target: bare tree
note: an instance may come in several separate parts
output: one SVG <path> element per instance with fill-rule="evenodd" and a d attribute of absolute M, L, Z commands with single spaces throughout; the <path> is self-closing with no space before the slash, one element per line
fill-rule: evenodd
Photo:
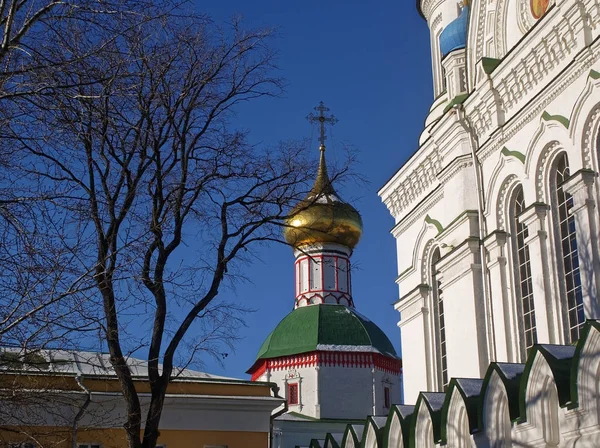
<path fill-rule="evenodd" d="M 109 46 L 123 38 L 123 33 L 149 21 L 161 21 L 175 6 L 170 1 L 126 0 L 0 0 L 0 180 L 0 262 L 3 268 L 0 272 L 0 344 L 37 347 L 63 339 L 73 326 L 67 319 L 81 313 L 82 293 L 91 289 L 92 285 L 85 281 L 87 273 L 72 268 L 76 254 L 63 241 L 66 236 L 54 222 L 63 218 L 57 215 L 52 201 L 57 198 L 57 192 L 44 185 L 30 185 L 26 188 L 14 188 L 12 181 L 15 177 L 21 181 L 22 174 L 12 168 L 23 160 L 19 145 L 8 130 L 23 120 L 27 121 L 28 112 L 22 105 L 48 102 L 64 89 L 73 91 L 75 78 L 63 74 L 72 73 L 83 60 L 96 57 Z M 85 51 L 70 51 L 73 39 L 86 39 Z M 80 330 L 91 322 L 81 325 L 81 319 L 74 326 Z M 85 82 L 94 83 L 93 77 L 90 73 Z M 32 132 L 27 138 L 35 138 Z"/>
<path fill-rule="evenodd" d="M 44 224 L 59 236 L 52 241 L 70 256 L 68 277 L 84 295 L 74 294 L 86 308 L 78 315 L 91 324 L 99 324 L 128 409 L 125 427 L 130 447 L 155 447 L 164 399 L 170 379 L 177 374 L 176 364 L 187 364 L 207 341 L 201 326 L 209 319 L 216 319 L 217 329 L 226 322 L 227 309 L 211 307 L 242 262 L 249 260 L 252 246 L 279 239 L 280 227 L 290 207 L 306 194 L 306 183 L 313 175 L 302 144 L 283 144 L 274 149 L 248 145 L 245 133 L 232 129 L 233 108 L 240 103 L 281 92 L 281 80 L 274 76 L 274 56 L 269 46 L 271 30 L 245 31 L 237 21 L 221 29 L 204 17 L 173 12 L 163 20 L 146 21 L 132 26 L 120 17 L 121 36 L 107 43 L 92 57 L 84 57 L 96 41 L 83 26 L 72 30 L 68 40 L 50 56 L 55 60 L 70 59 L 70 71 L 33 72 L 30 83 L 58 82 L 63 88 L 51 96 L 17 98 L 19 118 L 11 120 L 8 131 L 20 154 L 7 180 L 13 190 L 34 193 L 53 192 Z M 128 354 L 142 347 L 146 348 L 151 398 L 145 419 L 127 361 Z"/>

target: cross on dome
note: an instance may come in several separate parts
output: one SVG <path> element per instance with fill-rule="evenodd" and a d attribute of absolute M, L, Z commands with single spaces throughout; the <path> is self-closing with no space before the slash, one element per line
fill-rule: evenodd
<path fill-rule="evenodd" d="M 325 125 L 329 123 L 332 127 L 334 125 L 339 121 L 332 113 L 329 117 L 324 114 L 330 110 L 330 109 L 326 107 L 322 100 L 318 105 L 313 109 L 318 112 L 318 116 L 312 112 L 307 115 L 307 120 L 312 123 L 319 123 L 320 129 L 320 135 L 319 139 L 320 143 L 320 149 L 323 150 L 325 149 L 325 142 L 326 138 L 325 133 Z"/>

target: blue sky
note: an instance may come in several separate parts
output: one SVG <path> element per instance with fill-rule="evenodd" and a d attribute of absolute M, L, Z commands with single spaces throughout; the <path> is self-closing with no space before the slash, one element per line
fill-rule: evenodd
<path fill-rule="evenodd" d="M 328 142 L 328 158 L 343 157 L 340 147 L 345 143 L 356 148 L 358 161 L 354 169 L 367 179 L 368 185 L 345 185 L 337 191 L 362 213 L 365 233 L 353 256 L 353 294 L 357 310 L 379 325 L 399 350 L 398 314 L 391 305 L 399 297 L 395 279 L 397 271 L 394 239 L 389 232 L 394 222 L 376 192 L 415 150 L 432 97 L 428 30 L 426 23 L 418 14 L 413 0 L 401 0 L 373 2 L 349 0 L 287 2 L 269 0 L 196 2 L 198 11 L 209 14 L 216 22 L 226 21 L 233 15 L 241 15 L 245 24 L 250 27 L 268 26 L 278 28 L 278 37 L 273 43 L 279 55 L 278 66 L 288 85 L 283 97 L 256 101 L 239 110 L 234 125 L 250 130 L 250 140 L 255 143 L 274 144 L 281 140 L 309 138 L 317 133 L 304 118 L 322 100 L 339 119 Z M 273 244 L 257 253 L 262 261 L 247 267 L 247 275 L 253 282 L 237 285 L 236 291 L 224 291 L 225 297 L 257 311 L 246 316 L 247 327 L 240 329 L 241 340 L 234 351 L 224 361 L 224 367 L 207 358 L 203 369 L 214 374 L 246 378 L 245 372 L 253 363 L 256 353 L 266 336 L 293 307 L 293 255 L 290 248 Z M 312 143 L 318 158 L 318 145 L 314 137 Z"/>

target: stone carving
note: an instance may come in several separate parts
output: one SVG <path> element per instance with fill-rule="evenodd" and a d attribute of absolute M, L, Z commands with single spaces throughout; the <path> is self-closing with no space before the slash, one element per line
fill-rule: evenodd
<path fill-rule="evenodd" d="M 497 216 L 497 222 L 498 230 L 506 231 L 507 223 L 506 225 L 507 209 L 506 204 L 509 194 L 517 180 L 517 176 L 513 174 L 509 176 L 504 180 L 498 196 L 497 206 L 496 210 Z"/>
<path fill-rule="evenodd" d="M 536 187 L 536 192 L 537 202 L 549 202 L 546 198 L 546 188 L 548 184 L 548 180 L 546 178 L 546 174 L 548 170 L 548 164 L 552 162 L 552 159 L 557 151 L 562 145 L 557 140 L 547 145 L 542 152 L 538 162 L 535 175 Z"/>
<path fill-rule="evenodd" d="M 594 169 L 594 156 L 599 157 L 596 153 L 596 142 L 598 134 L 598 128 L 600 116 L 600 104 L 598 104 L 592 111 L 585 123 L 583 131 L 582 154 L 583 166 L 587 169 Z"/>

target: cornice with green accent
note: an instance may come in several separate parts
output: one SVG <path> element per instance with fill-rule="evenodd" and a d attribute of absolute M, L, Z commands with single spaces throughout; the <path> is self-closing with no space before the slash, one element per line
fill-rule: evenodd
<path fill-rule="evenodd" d="M 456 223 L 460 220 L 465 216 L 469 214 L 478 214 L 477 210 L 466 210 L 462 212 L 458 215 L 458 216 L 453 219 L 446 225 L 441 233 L 437 235 L 438 237 L 442 235 L 442 233 L 443 233 L 449 229 Z"/>
<path fill-rule="evenodd" d="M 433 410 L 430 405 L 430 404 L 425 395 L 428 394 L 437 394 L 437 392 L 420 392 L 419 397 L 415 406 L 414 417 L 411 425 L 410 432 L 409 448 L 419 448 L 416 444 L 416 427 L 418 420 L 418 413 L 420 408 L 424 403 L 429 413 L 432 422 L 434 442 L 435 444 L 439 443 L 441 435 L 441 415 L 442 409 L 438 410 Z"/>
<path fill-rule="evenodd" d="M 388 414 L 388 418 L 386 422 L 382 444 L 382 448 L 389 448 L 390 431 L 392 422 L 395 415 L 399 419 L 403 440 L 403 448 L 409 448 L 410 433 L 412 422 L 415 418 L 414 406 L 412 412 L 405 417 L 401 413 L 398 405 L 393 405 Z"/>
<path fill-rule="evenodd" d="M 348 438 L 352 438 L 355 447 L 361 446 L 360 445 L 361 441 L 358 436 L 352 424 L 348 424 L 346 427 L 342 440 L 341 446 L 343 447 L 347 447 L 348 445 Z"/>
<path fill-rule="evenodd" d="M 446 398 L 444 401 L 444 405 L 442 408 L 442 433 L 441 435 L 442 445 L 448 444 L 448 436 L 447 432 L 448 424 L 448 411 L 454 390 L 455 388 L 462 398 L 467 409 L 467 416 L 469 419 L 469 433 L 472 434 L 478 429 L 478 420 L 477 411 L 479 407 L 479 402 L 482 388 L 477 396 L 467 397 L 467 395 L 461 386 L 458 378 L 452 378 L 448 384 L 446 391 Z M 467 378 L 469 381 L 471 378 Z"/>
<path fill-rule="evenodd" d="M 569 129 L 570 123 L 569 119 L 561 115 L 550 115 L 548 112 L 544 111 L 541 116 L 542 120 L 547 121 L 556 121 L 563 125 L 566 129 Z"/>
<path fill-rule="evenodd" d="M 370 426 L 375 433 L 377 441 L 377 445 L 378 447 L 382 446 L 383 432 L 384 434 L 385 427 L 379 427 L 373 419 L 373 416 L 368 416 L 365 422 L 364 430 L 363 431 L 362 438 L 360 446 L 362 448 L 366 448 L 367 434 Z"/>
<path fill-rule="evenodd" d="M 589 73 L 589 77 L 595 80 L 596 80 L 600 79 L 600 73 L 592 69 L 591 69 Z"/>
<path fill-rule="evenodd" d="M 464 103 L 469 96 L 471 94 L 467 93 L 463 93 L 456 96 L 446 105 L 443 111 L 443 115 L 455 106 L 459 105 Z"/>
<path fill-rule="evenodd" d="M 526 408 L 526 391 L 533 364 L 536 358 L 538 353 L 546 360 L 552 372 L 557 389 L 559 402 L 560 407 L 565 407 L 571 403 L 571 364 L 573 357 L 558 359 L 547 349 L 553 345 L 547 344 L 540 345 L 536 344 L 529 351 L 522 378 L 521 379 L 519 393 L 519 400 L 520 418 L 519 423 L 527 421 Z M 568 346 L 557 346 L 565 349 Z M 573 354 L 575 353 L 575 348 Z"/>
<path fill-rule="evenodd" d="M 485 73 L 489 75 L 490 74 L 499 66 L 502 61 L 502 59 L 498 59 L 487 57 L 482 57 L 481 60 L 482 67 Z"/>
<path fill-rule="evenodd" d="M 438 232 L 438 234 L 442 232 L 444 229 L 444 228 L 441 223 L 438 220 L 431 218 L 432 217 L 428 214 L 427 214 L 424 219 L 425 223 L 433 225 L 437 230 Z"/>
<path fill-rule="evenodd" d="M 325 439 L 324 447 L 327 448 L 340 448 L 339 444 L 331 433 L 327 433 Z"/>
<path fill-rule="evenodd" d="M 494 363 L 489 364 L 483 383 L 478 406 L 478 422 L 477 424 L 479 428 L 484 428 L 483 417 L 483 409 L 485 397 L 492 374 L 496 372 L 499 376 L 507 393 L 509 413 L 510 420 L 514 422 L 520 420 L 519 398 L 520 382 L 522 377 L 522 373 L 516 375 L 515 378 L 510 379 L 506 377 L 499 365 L 504 364 L 511 364 L 509 363 Z"/>
<path fill-rule="evenodd" d="M 600 321 L 594 320 L 588 320 L 584 326 L 577 343 L 575 353 L 572 359 L 570 377 L 571 380 L 570 385 L 570 391 L 571 401 L 567 408 L 572 409 L 579 407 L 578 382 L 578 371 L 581 358 L 581 354 L 591 331 L 593 327 L 596 331 L 600 332 Z"/>
<path fill-rule="evenodd" d="M 318 439 L 311 439 L 311 441 L 309 447 L 310 448 L 323 448 L 323 445 L 325 444 L 321 444 L 322 441 Z M 323 441 L 324 443 L 324 440 Z"/>
<path fill-rule="evenodd" d="M 501 151 L 502 154 L 507 157 L 512 157 L 517 158 L 520 162 L 524 164 L 526 156 L 522 153 L 518 151 L 513 151 L 509 150 L 505 145 Z"/>

